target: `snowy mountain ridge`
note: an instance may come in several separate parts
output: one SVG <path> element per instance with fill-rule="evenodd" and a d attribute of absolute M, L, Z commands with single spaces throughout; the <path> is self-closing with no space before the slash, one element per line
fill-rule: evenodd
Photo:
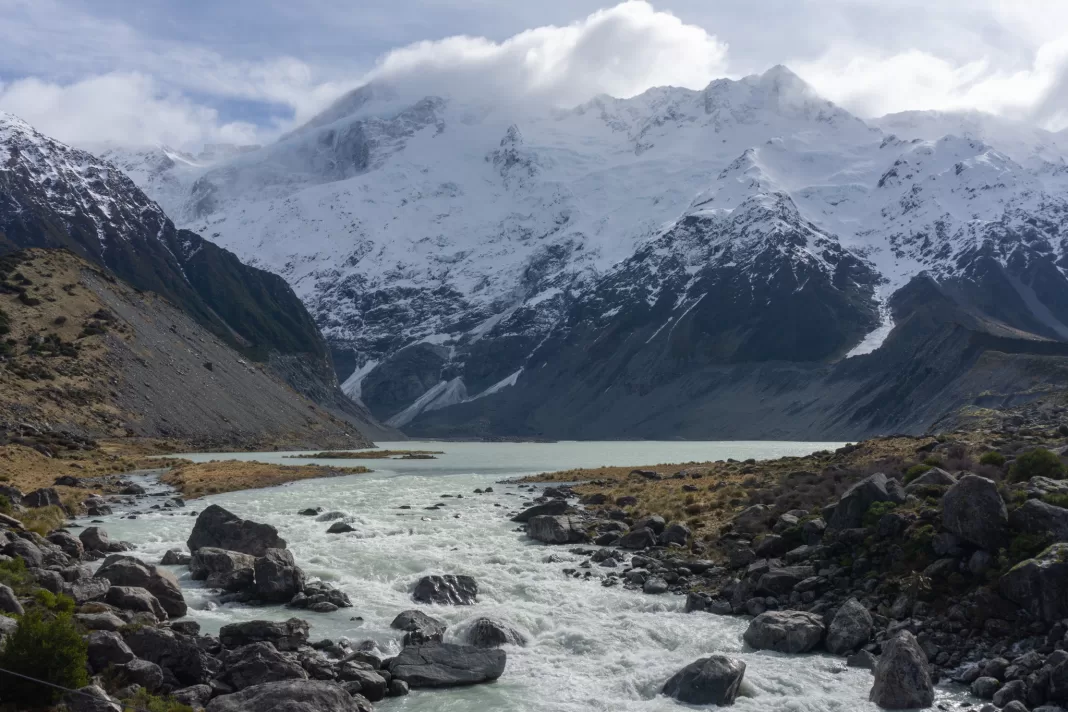
<path fill-rule="evenodd" d="M 755 337 L 742 323 L 731 326 L 732 347 L 722 343 L 699 357 L 711 363 L 781 359 L 825 363 L 875 351 L 891 332 L 894 295 L 925 273 L 1002 331 L 1055 340 L 1068 332 L 1059 294 L 1067 262 L 1066 138 L 984 115 L 911 112 L 866 122 L 820 97 L 788 68 L 776 67 L 761 75 L 712 81 L 703 91 L 662 87 L 625 100 L 600 95 L 573 110 L 503 108 L 430 96 L 407 101 L 393 87 L 363 86 L 278 142 L 194 170 L 179 162 L 153 176 L 132 167 L 131 172 L 181 225 L 207 235 L 254 265 L 279 273 L 295 288 L 330 341 L 347 392 L 393 424 L 417 423 L 423 414 L 481 400 L 480 408 L 522 389 L 551 346 L 590 329 L 637 329 L 635 319 L 656 318 L 640 351 L 673 341 L 672 352 L 692 362 L 695 344 L 730 321 L 710 301 L 742 303 L 759 331 L 762 307 L 809 299 L 819 323 L 835 332 L 825 339 Z M 1023 306 L 980 305 L 981 282 L 998 272 Z M 692 325 L 696 341 L 678 345 L 683 323 Z"/>

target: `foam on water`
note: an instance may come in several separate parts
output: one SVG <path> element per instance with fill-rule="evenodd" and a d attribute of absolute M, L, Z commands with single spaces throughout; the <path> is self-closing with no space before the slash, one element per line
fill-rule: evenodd
<path fill-rule="evenodd" d="M 431 573 L 472 574 L 480 584 L 479 603 L 469 607 L 422 607 L 450 624 L 445 640 L 457 640 L 467 622 L 484 614 L 509 621 L 530 639 L 528 647 L 509 646 L 506 673 L 496 684 L 418 694 L 377 704 L 378 709 L 447 712 L 565 712 L 595 710 L 659 712 L 684 708 L 657 693 L 670 675 L 697 658 L 721 651 L 742 658 L 748 666 L 737 710 L 757 712 L 849 712 L 878 709 L 866 700 L 872 681 L 869 671 L 846 669 L 841 659 L 821 655 L 791 656 L 746 650 L 741 640 L 744 619 L 682 612 L 683 598 L 671 595 L 652 596 L 565 577 L 560 569 L 583 561 L 563 547 L 548 547 L 528 540 L 506 516 L 525 501 L 514 486 L 495 484 L 503 476 L 596 464 L 622 464 L 803 454 L 835 443 L 636 443 L 482 444 L 394 443 L 386 447 L 447 450 L 440 460 L 369 462 L 374 474 L 301 482 L 275 488 L 219 495 L 188 503 L 195 511 L 215 502 L 243 516 L 275 525 L 308 575 L 336 583 L 353 599 L 354 607 L 325 615 L 276 607 L 225 606 L 205 611 L 212 596 L 181 567 L 175 567 L 195 617 L 209 633 L 229 622 L 261 618 L 284 619 L 298 614 L 311 622 L 313 639 L 347 637 L 355 641 L 373 639 L 388 653 L 399 651 L 398 634 L 388 626 L 398 612 L 414 607 L 408 591 L 418 577 Z M 195 518 L 152 512 L 131 520 L 107 517 L 105 526 L 112 537 L 136 542 L 139 555 L 156 562 L 168 548 L 183 547 Z M 295 514 L 299 509 L 317 506 L 349 514 L 357 533 L 328 536 L 328 524 Z M 966 699 L 962 692 L 939 690 L 939 702 L 958 702 Z M 278 452 L 240 457 L 281 462 Z M 493 494 L 474 495 L 474 488 L 494 487 Z M 439 502 L 447 503 L 439 512 L 423 509 Z M 200 460 L 231 457 L 218 454 L 197 456 Z M 551 553 L 562 559 L 558 564 L 544 561 Z M 440 498 L 442 494 L 464 494 L 463 498 Z"/>

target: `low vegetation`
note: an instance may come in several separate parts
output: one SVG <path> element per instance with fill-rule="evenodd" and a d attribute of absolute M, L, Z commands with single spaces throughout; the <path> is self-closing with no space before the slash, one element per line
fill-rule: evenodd
<path fill-rule="evenodd" d="M 16 630 L 6 640 L 0 654 L 0 668 L 44 680 L 63 687 L 76 689 L 88 685 L 87 664 L 87 645 L 65 605 L 56 605 L 57 611 L 44 606 L 33 608 L 20 617 Z M 4 702 L 14 703 L 18 709 L 36 708 L 59 699 L 63 693 L 53 688 L 46 688 L 40 684 L 0 672 Z M 72 609 L 74 602 L 66 598 Z"/>
<path fill-rule="evenodd" d="M 161 478 L 163 482 L 174 487 L 187 498 L 193 498 L 226 492 L 275 486 L 298 480 L 368 473 L 372 471 L 365 467 L 337 467 L 317 465 L 292 466 L 230 460 L 199 463 L 180 461 Z"/>

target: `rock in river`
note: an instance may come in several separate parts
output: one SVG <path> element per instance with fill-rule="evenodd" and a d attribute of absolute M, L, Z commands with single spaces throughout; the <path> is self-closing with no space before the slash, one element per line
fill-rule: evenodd
<path fill-rule="evenodd" d="M 308 641 L 309 624 L 302 619 L 291 618 L 284 622 L 257 620 L 233 623 L 222 626 L 219 634 L 220 642 L 227 648 L 235 648 L 257 642 L 270 642 L 277 650 L 288 651 L 296 650 Z"/>
<path fill-rule="evenodd" d="M 535 516 L 555 516 L 565 514 L 570 507 L 565 499 L 553 499 L 541 504 L 535 505 L 521 512 L 512 518 L 512 522 L 526 523 Z"/>
<path fill-rule="evenodd" d="M 286 543 L 279 535 L 273 526 L 242 519 L 222 507 L 213 504 L 204 509 L 198 517 L 187 542 L 190 551 L 195 552 L 202 547 L 214 547 L 226 550 L 239 552 L 258 557 L 264 555 L 268 549 L 286 549 Z"/>
<path fill-rule="evenodd" d="M 870 612 L 855 598 L 850 598 L 839 609 L 832 620 L 827 632 L 826 647 L 829 652 L 839 655 L 849 654 L 867 642 L 871 634 L 873 622 Z"/>
<path fill-rule="evenodd" d="M 392 628 L 405 631 L 403 642 L 404 646 L 419 645 L 430 642 L 442 642 L 444 633 L 446 629 L 446 623 L 417 610 L 411 610 L 400 613 L 391 623 Z"/>
<path fill-rule="evenodd" d="M 476 600 L 479 586 L 473 577 L 464 575 L 432 575 L 421 578 L 415 586 L 412 596 L 416 602 L 427 604 L 439 604 L 472 605 Z"/>
<path fill-rule="evenodd" d="M 527 535 L 531 538 L 549 544 L 558 544 L 575 543 L 585 541 L 586 535 L 578 520 L 568 516 L 557 516 L 541 515 L 530 518 L 527 523 Z"/>
<path fill-rule="evenodd" d="M 267 602 L 287 602 L 304 590 L 305 574 L 295 563 L 292 553 L 284 549 L 268 549 L 266 553 L 255 560 L 255 592 L 257 597 Z"/>
<path fill-rule="evenodd" d="M 746 668 L 745 662 L 719 655 L 714 655 L 697 661 L 685 667 L 669 679 L 662 690 L 663 694 L 690 705 L 708 705 L 725 706 L 733 704 L 737 696 Z"/>
<path fill-rule="evenodd" d="M 764 649 L 787 653 L 806 653 L 820 644 L 824 633 L 824 624 L 821 616 L 811 613 L 796 611 L 765 611 L 752 620 L 743 636 L 746 643 L 757 649 Z"/>
<path fill-rule="evenodd" d="M 524 646 L 527 641 L 524 635 L 508 624 L 501 621 L 485 617 L 480 617 L 473 622 L 466 632 L 466 641 L 474 647 L 487 648 L 493 648 L 508 644 Z"/>
<path fill-rule="evenodd" d="M 503 673 L 506 662 L 506 653 L 498 649 L 488 649 L 442 643 L 432 643 L 421 646 L 404 648 L 400 654 L 389 663 L 389 671 L 394 678 L 404 681 L 412 688 L 448 687 L 475 684 L 495 680 Z"/>
<path fill-rule="evenodd" d="M 934 693 L 926 656 L 913 635 L 907 631 L 902 631 L 899 635 L 884 644 L 882 653 L 874 671 L 875 680 L 869 699 L 884 709 L 907 709 L 928 707 L 933 703 Z"/>
<path fill-rule="evenodd" d="M 145 589 L 157 598 L 169 617 L 175 618 L 186 615 L 187 606 L 175 576 L 169 571 L 130 556 L 114 554 L 105 559 L 95 575 L 109 580 L 113 586 L 140 587 Z"/>

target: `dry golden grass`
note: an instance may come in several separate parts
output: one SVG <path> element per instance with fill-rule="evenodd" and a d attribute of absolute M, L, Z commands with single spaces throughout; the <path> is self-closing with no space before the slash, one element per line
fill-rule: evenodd
<path fill-rule="evenodd" d="M 174 487 L 186 497 L 195 498 L 211 494 L 275 486 L 289 482 L 308 479 L 367 473 L 372 471 L 364 467 L 332 467 L 317 465 L 289 466 L 231 460 L 202 463 L 194 463 L 183 460 L 167 460 L 166 464 L 174 464 L 173 468 L 160 478 L 163 482 Z"/>
<path fill-rule="evenodd" d="M 18 487 L 24 494 L 45 487 L 52 487 L 56 478 L 65 475 L 81 478 L 92 477 L 127 472 L 136 468 L 136 461 L 118 454 L 99 450 L 64 452 L 54 457 L 48 457 L 34 449 L 19 445 L 0 446 L 0 482 Z M 57 490 L 64 504 L 75 511 L 84 499 L 101 490 L 89 488 L 76 488 L 57 486 Z"/>

